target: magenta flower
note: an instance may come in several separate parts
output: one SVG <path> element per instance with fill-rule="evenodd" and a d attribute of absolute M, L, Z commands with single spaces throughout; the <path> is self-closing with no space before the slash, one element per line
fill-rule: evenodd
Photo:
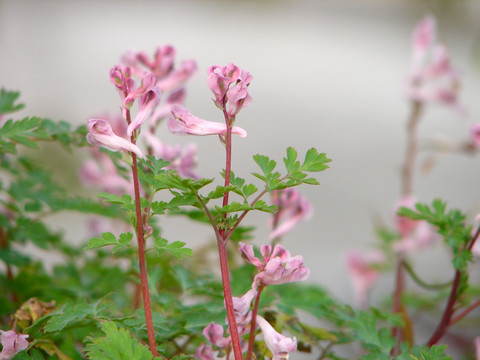
<path fill-rule="evenodd" d="M 210 67 L 207 71 L 207 85 L 213 93 L 215 97 L 215 104 L 224 110 L 225 104 L 229 104 L 225 107 L 229 116 L 233 117 L 244 107 L 251 103 L 251 98 L 247 89 L 253 77 L 247 72 L 241 69 L 232 63 L 231 63 L 224 67 L 217 65 Z"/>
<path fill-rule="evenodd" d="M 272 252 L 270 244 L 262 246 L 261 251 L 264 260 L 262 261 L 254 256 L 252 245 L 247 245 L 240 243 L 240 250 L 242 257 L 257 268 L 260 272 L 255 276 L 252 288 L 255 289 L 259 286 L 282 284 L 290 282 L 301 281 L 305 280 L 309 274 L 309 269 L 303 266 L 303 257 L 299 255 L 292 257 L 289 252 L 280 245 L 276 245 Z"/>
<path fill-rule="evenodd" d="M 167 125 L 169 129 L 172 133 L 181 133 L 200 136 L 211 135 L 225 135 L 227 131 L 227 126 L 221 123 L 204 120 L 194 116 L 186 109 L 180 105 L 174 105 L 171 107 L 173 118 L 169 118 Z M 247 133 L 244 129 L 234 126 L 232 128 L 232 134 L 236 134 L 242 137 L 246 137 Z"/>
<path fill-rule="evenodd" d="M 446 47 L 436 42 L 436 36 L 435 21 L 433 17 L 427 15 L 414 30 L 413 39 L 413 54 L 411 67 L 407 81 L 406 96 L 412 100 L 423 103 L 434 102 L 438 102 L 452 107 L 461 113 L 465 111 L 458 101 L 459 79 L 459 74 L 457 70 L 452 67 L 449 54 Z"/>
<path fill-rule="evenodd" d="M 363 308 L 367 307 L 368 301 L 368 294 L 371 288 L 378 279 L 379 276 L 378 265 L 385 261 L 383 254 L 379 252 L 373 252 L 367 255 L 363 255 L 356 251 L 351 251 L 346 255 L 347 267 L 352 283 L 354 291 L 354 295 L 357 306 Z"/>
<path fill-rule="evenodd" d="M 95 119 L 91 118 L 93 119 L 88 119 L 87 128 L 88 129 L 87 140 L 92 146 L 101 146 L 113 151 L 126 151 L 135 153 L 138 157 L 143 157 L 141 150 L 134 144 L 127 140 L 121 137 L 116 135 L 113 131 L 110 124 L 107 120 L 101 119 Z"/>
<path fill-rule="evenodd" d="M 26 339 L 30 336 L 28 335 L 14 333 L 16 332 L 12 330 L 6 331 L 0 331 L 1 335 L 0 336 L 0 341 L 3 347 L 0 353 L 0 360 L 8 360 L 14 357 L 18 353 L 26 349 L 29 344 Z"/>
<path fill-rule="evenodd" d="M 222 326 L 214 323 L 215 322 L 211 322 L 208 326 L 203 329 L 203 334 L 209 341 L 211 343 L 215 346 L 220 348 L 224 348 L 228 346 L 230 342 L 230 338 L 224 338 L 223 335 L 224 331 Z"/>
<path fill-rule="evenodd" d="M 269 241 L 282 236 L 289 232 L 299 223 L 310 218 L 313 213 L 313 208 L 306 198 L 304 198 L 296 189 L 290 188 L 282 190 L 277 190 L 272 193 L 272 203 L 277 206 L 278 210 L 273 217 L 270 222 L 273 229 L 269 236 Z"/>
<path fill-rule="evenodd" d="M 261 316 L 257 316 L 256 320 L 261 329 L 265 342 L 270 351 L 272 352 L 273 356 L 272 360 L 285 360 L 289 358 L 289 353 L 296 351 L 297 347 L 297 342 L 295 337 L 289 338 L 279 333 Z"/>
<path fill-rule="evenodd" d="M 160 95 L 158 89 L 155 87 L 141 95 L 138 104 L 138 110 L 137 114 L 133 120 L 128 126 L 127 130 L 127 134 L 129 137 L 132 136 L 133 132 L 141 126 L 153 113 L 158 105 L 160 101 Z"/>

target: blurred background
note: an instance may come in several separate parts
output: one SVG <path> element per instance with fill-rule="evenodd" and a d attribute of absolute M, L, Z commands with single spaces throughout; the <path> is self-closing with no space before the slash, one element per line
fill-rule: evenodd
<path fill-rule="evenodd" d="M 462 74 L 460 99 L 468 111 L 465 117 L 442 105 L 428 106 L 419 128 L 421 141 L 439 135 L 451 140 L 468 141 L 470 127 L 480 116 L 479 50 L 480 46 L 480 2 L 463 0 L 422 1 L 418 0 L 252 1 L 104 1 L 0 0 L 0 86 L 22 92 L 21 100 L 28 105 L 19 116 L 36 115 L 83 125 L 94 114 L 119 111 L 120 103 L 117 93 L 110 83 L 108 72 L 127 50 L 143 50 L 152 55 L 157 45 L 172 44 L 177 48 L 177 60 L 196 59 L 200 71 L 188 84 L 186 106 L 197 116 L 214 121 L 222 121 L 221 113 L 214 107 L 206 81 L 206 69 L 212 65 L 233 62 L 253 75 L 250 92 L 254 102 L 237 116 L 237 125 L 249 131 L 246 139 L 235 138 L 233 168 L 236 174 L 251 180 L 250 172 L 257 170 L 251 156 L 260 152 L 281 162 L 287 146 L 294 146 L 302 157 L 308 148 L 315 147 L 333 160 L 330 169 L 318 175 L 322 186 L 304 187 L 299 190 L 315 205 L 314 217 L 296 228 L 282 241 L 292 254 L 302 254 L 312 273 L 309 281 L 321 284 L 343 300 L 351 303 L 353 294 L 345 267 L 344 253 L 353 248 L 367 250 L 375 241 L 374 225 L 379 219 L 391 225 L 392 209 L 400 194 L 400 169 L 405 149 L 405 126 L 411 105 L 402 95 L 411 57 L 411 37 L 414 26 L 428 13 L 438 20 L 439 38 L 448 45 L 455 66 Z M 450 207 L 459 207 L 473 216 L 480 210 L 479 157 L 456 153 L 434 153 L 424 150 L 419 157 L 414 188 L 418 199 L 427 203 L 437 196 L 446 199 Z M 224 164 L 223 148 L 215 137 L 183 137 L 172 135 L 164 126 L 159 135 L 168 144 L 195 142 L 198 146 L 198 173 L 206 177 L 217 177 Z M 86 153 L 71 154 L 46 149 L 41 155 L 62 183 L 77 191 L 81 189 L 77 174 Z M 168 240 L 181 240 L 194 247 L 212 240 L 209 228 L 188 224 L 180 218 L 162 222 Z M 433 278 L 450 278 L 453 272 L 441 261 L 448 257 L 440 246 L 418 258 L 419 272 Z M 63 229 L 73 241 L 86 242 L 85 218 L 72 213 L 60 222 L 54 218 L 51 223 Z M 266 243 L 269 233 L 268 216 L 263 214 L 245 221 L 258 226 L 255 243 Z M 389 294 L 393 286 L 387 275 L 373 293 L 375 297 Z M 422 162 L 434 160 L 434 167 L 427 173 L 421 173 Z"/>

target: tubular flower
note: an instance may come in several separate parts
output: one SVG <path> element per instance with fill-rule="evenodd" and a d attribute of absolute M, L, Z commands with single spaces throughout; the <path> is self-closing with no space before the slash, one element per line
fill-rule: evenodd
<path fill-rule="evenodd" d="M 14 333 L 16 332 L 12 330 L 6 331 L 0 331 L 1 335 L 0 336 L 0 341 L 3 347 L 0 353 L 0 360 L 7 360 L 11 359 L 18 353 L 24 350 L 28 347 L 29 343 L 26 339 L 30 336 L 28 335 Z"/>
<path fill-rule="evenodd" d="M 273 229 L 269 236 L 269 241 L 282 236 L 289 232 L 299 223 L 310 218 L 313 213 L 313 208 L 306 198 L 304 198 L 296 189 L 290 188 L 282 190 L 277 190 L 272 193 L 272 203 L 277 206 L 278 210 L 276 214 L 272 218 L 270 223 Z"/>
<path fill-rule="evenodd" d="M 121 137 L 116 135 L 113 131 L 110 124 L 107 120 L 101 119 L 95 119 L 91 118 L 93 119 L 88 119 L 87 128 L 88 129 L 87 140 L 92 146 L 101 146 L 113 151 L 119 151 L 121 150 L 135 153 L 138 157 L 144 157 L 141 151 L 136 145 Z"/>
<path fill-rule="evenodd" d="M 233 297 L 233 305 L 235 314 L 236 322 L 240 323 L 244 322 L 250 309 L 250 306 L 257 293 L 256 289 L 251 289 L 241 297 Z"/>
<path fill-rule="evenodd" d="M 195 352 L 195 358 L 201 360 L 216 360 L 216 359 L 213 353 L 213 349 L 209 346 L 204 344 L 201 344 L 197 349 Z"/>
<path fill-rule="evenodd" d="M 452 67 L 449 54 L 445 46 L 436 42 L 436 29 L 434 17 L 427 16 L 418 24 L 414 31 L 413 38 L 413 55 L 411 68 L 407 79 L 406 96 L 412 100 L 420 102 L 438 102 L 452 107 L 461 113 L 465 111 L 458 101 L 459 83 L 459 74 L 457 70 Z"/>
<path fill-rule="evenodd" d="M 157 107 L 160 101 L 160 95 L 158 89 L 154 87 L 148 91 L 143 94 L 139 99 L 138 106 L 138 110 L 137 114 L 133 120 L 128 126 L 127 131 L 127 136 L 132 136 L 133 132 L 141 126 L 153 113 Z"/>
<path fill-rule="evenodd" d="M 363 255 L 356 251 L 350 251 L 346 257 L 347 267 L 352 283 L 356 302 L 359 307 L 364 308 L 368 305 L 368 292 L 377 280 L 379 276 L 379 272 L 377 268 L 378 265 L 385 261 L 383 254 L 375 252 L 365 255 Z"/>
<path fill-rule="evenodd" d="M 221 123 L 204 120 L 193 115 L 181 105 L 173 105 L 171 109 L 173 117 L 169 119 L 167 123 L 169 130 L 173 133 L 181 133 L 200 136 L 211 135 L 225 135 L 227 131 L 227 126 Z M 244 129 L 234 126 L 232 128 L 232 134 L 236 134 L 242 137 L 246 137 L 247 133 Z"/>
<path fill-rule="evenodd" d="M 265 342 L 270 351 L 272 352 L 273 356 L 272 360 L 285 360 L 289 358 L 289 353 L 296 351 L 297 347 L 297 342 L 295 337 L 289 338 L 279 333 L 261 316 L 257 316 L 256 320 L 261 329 Z"/>
<path fill-rule="evenodd" d="M 224 338 L 223 335 L 224 331 L 222 326 L 214 323 L 215 322 L 211 322 L 208 326 L 203 329 L 203 334 L 207 339 L 207 340 L 215 346 L 219 348 L 224 348 L 228 346 L 230 342 L 230 338 Z"/>

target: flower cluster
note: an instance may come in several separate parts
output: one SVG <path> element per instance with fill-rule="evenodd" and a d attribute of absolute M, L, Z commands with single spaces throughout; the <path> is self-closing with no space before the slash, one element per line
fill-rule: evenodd
<path fill-rule="evenodd" d="M 460 112 L 464 111 L 462 106 L 458 100 L 458 91 L 460 86 L 458 71 L 452 67 L 449 53 L 446 47 L 442 44 L 436 42 L 436 29 L 434 17 L 426 16 L 414 30 L 413 39 L 413 54 L 411 68 L 407 78 L 406 95 L 409 99 L 422 103 L 437 102 L 450 106 Z"/>

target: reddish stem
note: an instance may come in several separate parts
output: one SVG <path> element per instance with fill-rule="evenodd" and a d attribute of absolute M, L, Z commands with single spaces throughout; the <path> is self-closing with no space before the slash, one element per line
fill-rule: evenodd
<path fill-rule="evenodd" d="M 478 300 L 470 305 L 463 311 L 458 315 L 452 319 L 450 321 L 448 325 L 449 327 L 461 320 L 472 311 L 479 306 L 480 306 L 480 299 L 478 299 Z"/>
<path fill-rule="evenodd" d="M 156 344 L 151 305 L 146 265 L 145 250 L 145 244 L 143 230 L 143 222 L 140 201 L 140 195 L 137 163 L 136 154 L 132 152 L 132 168 L 136 210 L 137 228 L 136 230 L 137 234 L 138 252 L 139 260 L 140 276 L 144 309 L 150 350 L 155 356 L 159 356 L 156 348 Z M 133 139 L 131 143 L 134 143 Z"/>
<path fill-rule="evenodd" d="M 450 323 L 450 321 L 454 311 L 454 306 L 456 301 L 456 297 L 461 276 L 461 272 L 457 270 L 455 276 L 452 287 L 446 307 L 441 320 L 436 330 L 430 339 L 427 343 L 428 346 L 432 346 L 436 344 L 441 338 L 445 333 Z"/>
<path fill-rule="evenodd" d="M 219 230 L 217 238 L 217 244 L 218 246 L 224 296 L 227 315 L 235 360 L 243 360 L 239 336 L 234 311 L 229 274 L 227 254 L 226 247 L 231 233 L 224 228 Z M 225 138 L 226 155 L 225 178 L 225 187 L 230 186 L 231 170 L 232 144 L 232 122 L 225 109 L 226 101 L 224 101 L 223 111 L 227 130 Z M 229 192 L 225 192 L 223 199 L 223 206 L 228 205 L 229 199 Z M 225 214 L 223 218 L 227 219 L 227 214 Z"/>
<path fill-rule="evenodd" d="M 249 341 L 246 360 L 251 360 L 252 356 L 256 330 L 256 319 L 258 311 L 259 301 L 261 293 L 264 287 L 260 285 L 258 288 L 255 302 L 254 307 L 252 313 L 252 318 L 250 328 Z"/>
<path fill-rule="evenodd" d="M 141 287 L 145 317 L 150 351 L 152 352 L 155 357 L 161 356 L 157 353 L 155 333 L 154 330 L 150 296 L 148 282 L 148 278 L 146 266 L 145 245 L 143 225 L 144 225 L 141 206 L 140 188 L 138 176 L 137 158 L 135 153 L 131 151 L 132 161 L 132 172 L 134 188 L 136 219 L 137 226 L 136 230 L 138 249 L 138 255 Z M 127 125 L 131 123 L 130 111 L 126 109 L 126 117 Z M 135 134 L 132 134 L 130 143 L 135 144 Z"/>
<path fill-rule="evenodd" d="M 221 239 L 217 239 L 218 248 L 219 252 L 222 281 L 223 286 L 225 303 L 230 333 L 232 340 L 234 355 L 236 360 L 243 360 L 243 358 L 240 344 L 240 340 L 237 327 L 234 310 L 231 290 L 229 274 L 227 255 L 226 248 L 226 243 Z"/>

